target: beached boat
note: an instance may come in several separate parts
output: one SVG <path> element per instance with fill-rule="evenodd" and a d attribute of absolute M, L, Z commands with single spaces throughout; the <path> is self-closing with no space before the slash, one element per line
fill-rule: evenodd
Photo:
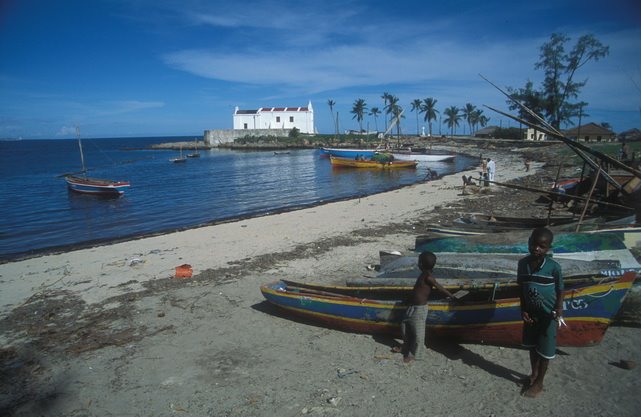
<path fill-rule="evenodd" d="M 289 314 L 345 331 L 374 334 L 389 334 L 400 336 L 400 323 L 407 305 L 401 300 L 405 299 L 402 294 L 396 293 L 397 299 L 391 299 L 385 294 L 386 289 L 372 290 L 370 298 L 342 294 L 329 288 L 315 289 L 305 288 L 281 281 L 261 286 L 261 292 L 268 301 Z M 461 300 L 463 304 L 450 304 L 443 300 L 432 300 L 428 302 L 427 328 L 431 336 L 447 338 L 463 342 L 513 346 L 521 344 L 522 326 L 520 302 L 518 296 L 490 299 L 477 300 L 474 294 L 485 294 L 470 290 Z M 598 343 L 602 340 L 609 325 L 620 308 L 622 302 L 632 286 L 636 273 L 629 272 L 618 278 L 606 280 L 600 283 L 574 286 L 566 289 L 564 300 L 564 320 L 567 325 L 559 328 L 557 340 L 559 346 L 590 346 Z"/>
<path fill-rule="evenodd" d="M 427 162 L 438 162 L 453 161 L 457 155 L 447 154 L 432 154 L 413 152 L 405 152 L 393 151 L 392 154 L 396 160 L 408 161 Z"/>
<path fill-rule="evenodd" d="M 641 266 L 630 251 L 631 245 L 636 246 L 641 230 L 637 228 L 627 228 L 614 230 L 571 233 L 567 232 L 555 233 L 552 251 L 555 258 L 586 260 L 608 260 L 619 261 L 622 268 L 641 268 Z M 472 253 L 499 254 L 515 253 L 528 254 L 528 240 L 531 232 L 530 230 L 508 232 L 432 239 L 415 247 L 416 252 L 430 251 L 436 253 Z"/>
<path fill-rule="evenodd" d="M 492 215 L 481 213 L 465 213 L 458 218 L 452 221 L 453 225 L 473 225 L 481 227 L 486 227 L 510 229 L 532 229 L 537 227 L 554 226 L 577 222 L 577 216 L 552 216 L 549 218 L 523 217 L 519 217 Z"/>
<path fill-rule="evenodd" d="M 69 174 L 64 176 L 66 182 L 69 190 L 79 193 L 108 196 L 118 196 L 123 194 L 130 185 L 129 181 L 123 181 L 106 179 L 102 179 L 87 177 L 82 144 L 78 127 L 76 129 L 77 139 L 79 148 L 82 170 L 79 175 L 73 174 Z"/>
<path fill-rule="evenodd" d="M 526 253 L 501 254 L 491 253 L 437 253 L 437 263 L 434 269 L 434 275 L 440 279 L 449 279 L 466 280 L 476 283 L 489 280 L 507 280 L 516 278 L 516 268 L 518 262 Z M 387 251 L 379 251 L 380 260 L 378 278 L 402 278 L 409 277 L 415 279 L 420 273 L 418 266 L 418 254 L 394 255 Z M 604 271 L 616 270 L 621 268 L 620 261 L 616 260 L 586 260 L 559 258 L 554 258 L 561 266 L 564 276 L 575 275 L 598 274 Z"/>
<path fill-rule="evenodd" d="M 336 157 L 330 156 L 330 160 L 333 167 L 350 168 L 363 168 L 384 169 L 407 168 L 414 168 L 418 165 L 416 161 L 398 161 L 394 160 L 383 162 L 385 161 L 369 160 L 360 160 Z"/>
<path fill-rule="evenodd" d="M 517 227 L 518 223 L 512 226 L 507 226 L 500 221 L 495 224 L 491 221 L 484 224 L 475 224 L 470 222 L 460 221 L 458 219 L 449 224 L 430 225 L 422 235 L 418 235 L 415 240 L 415 247 L 420 247 L 423 243 L 437 238 L 446 237 L 480 235 L 490 233 L 502 233 L 517 230 L 530 229 L 541 226 L 534 224 L 538 221 L 543 224 L 542 219 L 538 219 L 533 222 L 526 222 L 528 227 Z M 551 217 L 560 221 L 555 220 L 551 221 L 551 225 L 546 226 L 555 232 L 571 232 L 576 231 L 577 225 L 582 232 L 593 233 L 622 232 L 626 234 L 626 240 L 633 236 L 632 234 L 637 232 L 635 226 L 635 215 L 612 220 L 607 220 L 603 218 L 597 217 L 585 219 L 579 225 L 578 220 L 566 223 L 563 216 Z M 626 244 L 627 247 L 633 247 L 630 245 Z"/>

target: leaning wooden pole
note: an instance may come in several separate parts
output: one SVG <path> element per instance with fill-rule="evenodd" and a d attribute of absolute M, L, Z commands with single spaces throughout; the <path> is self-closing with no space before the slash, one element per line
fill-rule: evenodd
<path fill-rule="evenodd" d="M 588 199 L 585 204 L 583 210 L 576 227 L 576 232 L 579 232 L 581 225 L 587 211 L 589 205 L 588 202 L 589 202 L 591 198 L 599 178 L 599 176 L 601 172 L 601 167 L 599 167 L 599 169 L 596 174 L 587 198 Z"/>
<path fill-rule="evenodd" d="M 556 176 L 554 183 L 553 189 L 557 188 L 561 170 L 562 170 L 563 165 L 563 161 L 560 161 Z M 551 217 L 551 213 L 553 205 L 554 200 L 550 198 L 550 202 L 548 207 L 548 211 L 547 224 L 549 225 Z"/>
<path fill-rule="evenodd" d="M 495 181 L 491 181 L 487 180 L 488 183 L 494 184 L 508 188 L 516 189 L 538 193 L 559 197 L 564 197 L 570 199 L 589 202 L 608 207 L 617 208 L 627 210 L 631 210 L 634 208 L 630 207 L 621 205 L 607 202 L 599 200 L 589 199 L 585 197 L 573 195 L 565 194 L 560 194 L 559 192 L 551 191 L 544 190 L 531 187 L 522 186 L 513 184 L 501 183 Z M 479 183 L 484 179 L 478 178 Z"/>

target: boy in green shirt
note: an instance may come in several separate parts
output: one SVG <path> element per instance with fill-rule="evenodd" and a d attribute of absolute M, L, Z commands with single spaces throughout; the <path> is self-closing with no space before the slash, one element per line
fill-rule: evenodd
<path fill-rule="evenodd" d="M 527 386 L 523 394 L 529 397 L 536 397 L 543 389 L 543 380 L 549 364 L 549 360 L 555 358 L 556 348 L 556 336 L 563 309 L 563 279 L 560 265 L 547 255 L 553 240 L 553 234 L 549 229 L 541 227 L 533 230 L 528 242 L 529 255 L 519 260 L 517 274 L 520 291 L 520 301 L 523 322 L 523 346 L 530 348 L 530 361 L 532 369 L 531 374 L 526 381 Z"/>

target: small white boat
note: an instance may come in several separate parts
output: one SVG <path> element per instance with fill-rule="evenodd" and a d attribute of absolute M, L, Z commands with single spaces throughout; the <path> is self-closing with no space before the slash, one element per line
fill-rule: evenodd
<path fill-rule="evenodd" d="M 429 162 L 441 162 L 450 161 L 454 159 L 456 155 L 448 154 L 429 154 L 413 152 L 392 152 L 392 154 L 396 160 L 406 161 Z"/>
<path fill-rule="evenodd" d="M 169 159 L 170 162 L 175 163 L 182 163 L 186 162 L 187 159 L 183 156 L 182 150 L 182 146 L 180 146 L 180 156 L 177 158 L 173 158 Z"/>

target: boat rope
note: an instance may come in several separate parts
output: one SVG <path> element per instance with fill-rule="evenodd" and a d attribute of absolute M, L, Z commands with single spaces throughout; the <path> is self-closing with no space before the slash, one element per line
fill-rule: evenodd
<path fill-rule="evenodd" d="M 607 292 L 601 295 L 595 295 L 587 294 L 586 296 L 591 298 L 595 298 L 596 299 L 605 297 L 609 295 L 614 289 L 614 288 L 612 285 Z"/>
<path fill-rule="evenodd" d="M 499 283 L 497 282 L 495 282 L 493 286 L 492 294 L 490 300 L 490 301 L 494 301 L 495 299 L 496 292 L 499 286 Z"/>

